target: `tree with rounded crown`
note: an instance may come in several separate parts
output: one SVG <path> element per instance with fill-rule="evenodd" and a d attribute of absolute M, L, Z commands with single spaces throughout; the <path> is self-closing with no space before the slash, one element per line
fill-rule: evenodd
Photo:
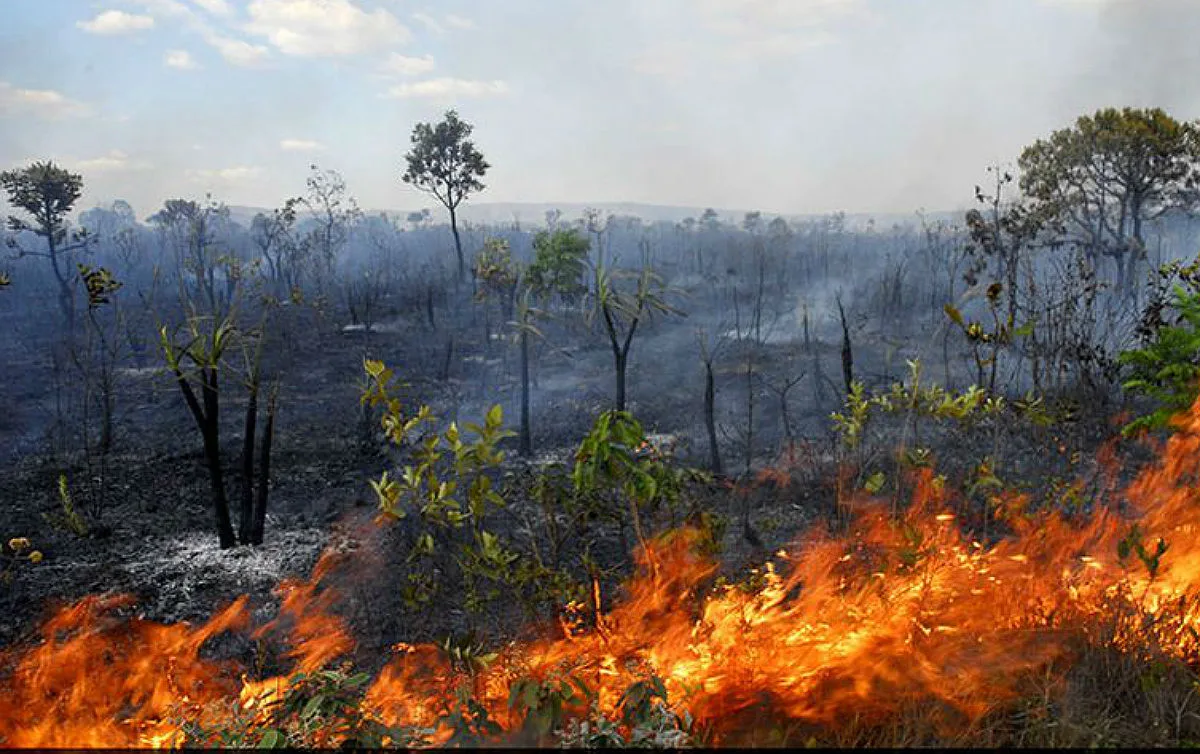
<path fill-rule="evenodd" d="M 81 196 L 83 187 L 83 177 L 47 161 L 34 163 L 23 169 L 0 172 L 0 185 L 7 194 L 9 203 L 29 215 L 29 219 L 13 215 L 8 217 L 8 228 L 16 233 L 28 231 L 46 240 L 46 251 L 32 251 L 20 246 L 15 235 L 7 241 L 16 250 L 19 256 L 40 256 L 48 259 L 59 288 L 59 306 L 64 325 L 64 332 L 71 333 L 74 320 L 74 268 L 65 259 L 69 253 L 86 249 L 89 241 L 85 233 L 71 233 L 68 216 Z"/>
<path fill-rule="evenodd" d="M 448 210 L 456 251 L 460 281 L 466 278 L 466 266 L 457 221 L 457 208 L 469 195 L 482 191 L 485 187 L 481 180 L 490 166 L 469 138 L 473 130 L 472 125 L 460 119 L 456 111 L 450 109 L 438 124 L 419 123 L 414 127 L 411 138 L 412 148 L 406 155 L 406 169 L 402 177 L 403 182 L 433 196 Z"/>
<path fill-rule="evenodd" d="M 1094 266 L 1100 257 L 1112 257 L 1116 267 L 1118 289 L 1127 295 L 1135 292 L 1135 265 L 1147 255 L 1142 229 L 1146 222 L 1173 210 L 1190 211 L 1200 205 L 1200 125 L 1176 120 L 1161 109 L 1108 108 L 1078 118 L 1072 127 L 1061 129 L 1026 148 L 1019 159 L 1021 188 L 1031 201 L 1031 210 L 1061 237 L 1080 246 Z"/>

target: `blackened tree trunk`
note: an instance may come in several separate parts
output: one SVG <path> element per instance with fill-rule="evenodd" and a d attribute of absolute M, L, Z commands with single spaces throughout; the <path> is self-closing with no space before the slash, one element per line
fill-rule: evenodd
<path fill-rule="evenodd" d="M 532 455 L 532 446 L 530 416 L 530 389 L 528 332 L 522 328 L 520 335 L 521 402 L 520 411 L 520 445 L 519 452 L 521 456 L 528 457 Z"/>
<path fill-rule="evenodd" d="M 460 282 L 464 281 L 466 276 L 466 268 L 464 254 L 462 248 L 460 233 L 457 226 L 456 207 L 450 205 L 449 212 L 452 232 L 455 244 L 458 266 L 458 278 Z"/>
<path fill-rule="evenodd" d="M 614 360 L 616 379 L 616 410 L 624 412 L 626 408 L 626 381 L 627 361 L 626 354 L 621 352 L 620 349 L 614 349 Z"/>
<path fill-rule="evenodd" d="M 271 390 L 268 400 L 267 416 L 261 440 L 259 478 L 250 543 L 257 546 L 262 544 L 264 540 L 265 521 L 269 491 L 270 475 L 270 464 L 274 425 L 276 414 L 278 386 Z"/>
<path fill-rule="evenodd" d="M 238 534 L 241 544 L 250 544 L 253 537 L 254 511 L 254 458 L 257 423 L 259 386 L 256 374 L 251 381 L 246 412 L 242 454 L 242 476 L 239 529 Z"/>
<path fill-rule="evenodd" d="M 705 363 L 705 386 L 704 403 L 705 421 L 710 447 L 710 467 L 713 473 L 719 475 L 723 473 L 715 422 L 715 380 L 711 361 Z"/>
<path fill-rule="evenodd" d="M 853 380 L 853 358 L 851 341 L 845 314 L 839 295 L 836 299 L 843 335 L 841 354 L 845 391 L 848 396 L 851 392 Z"/>
<path fill-rule="evenodd" d="M 174 373 L 189 409 L 201 433 L 206 463 L 209 472 L 211 496 L 221 548 L 225 549 L 232 548 L 237 542 L 232 525 L 224 482 L 220 456 L 218 372 L 216 367 L 203 367 L 199 371 L 203 404 L 197 397 L 187 378 L 177 366 Z"/>

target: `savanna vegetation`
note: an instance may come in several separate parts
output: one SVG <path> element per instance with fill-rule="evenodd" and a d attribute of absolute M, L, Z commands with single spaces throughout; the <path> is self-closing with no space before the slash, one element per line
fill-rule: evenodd
<path fill-rule="evenodd" d="M 723 217 L 713 208 L 676 223 L 588 210 L 575 219 L 552 211 L 537 226 L 464 222 L 462 204 L 485 195 L 489 166 L 457 112 L 416 126 L 396 178 L 433 196 L 448 217 L 363 213 L 339 173 L 314 165 L 303 191 L 276 209 L 247 212 L 212 197 L 169 199 L 142 219 L 124 202 L 79 211 L 85 178 L 47 161 L 0 174 L 11 212 L 0 279 L 3 481 L 0 491 L 0 745 L 409 746 L 519 743 L 552 746 L 828 745 L 1177 746 L 1200 744 L 1200 552 L 1194 480 L 1200 455 L 1200 127 L 1155 108 L 1088 113 L 987 171 L 967 213 L 921 213 L 885 229 L 867 217 Z"/>

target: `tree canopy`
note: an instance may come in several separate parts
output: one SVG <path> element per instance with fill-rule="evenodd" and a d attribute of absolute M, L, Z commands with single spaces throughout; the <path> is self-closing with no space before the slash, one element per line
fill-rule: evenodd
<path fill-rule="evenodd" d="M 1174 209 L 1190 209 L 1197 205 L 1200 170 L 1200 130 L 1194 124 L 1178 121 L 1160 109 L 1108 108 L 1078 118 L 1073 126 L 1059 130 L 1027 147 L 1020 157 L 1021 189 L 1032 202 L 1032 210 L 1051 230 L 1080 246 L 1093 261 L 1102 256 L 1112 257 L 1117 264 L 1118 283 L 1127 288 L 1132 284 L 1132 269 L 1126 266 L 1144 255 L 1143 223 Z"/>
<path fill-rule="evenodd" d="M 57 244 L 65 238 L 67 227 L 67 217 L 82 194 L 83 177 L 57 166 L 51 161 L 34 163 L 23 169 L 0 172 L 0 184 L 8 195 L 8 203 L 32 216 L 32 222 L 17 216 L 9 216 L 8 227 L 15 232 L 31 231 Z"/>
<path fill-rule="evenodd" d="M 450 109 L 438 124 L 419 123 L 414 127 L 411 137 L 412 147 L 406 155 L 406 169 L 402 176 L 402 181 L 433 196 L 449 211 L 458 257 L 460 279 L 465 273 L 465 264 L 457 224 L 456 209 L 469 195 L 482 191 L 485 187 L 481 180 L 490 166 L 469 138 L 474 126 L 460 119 L 456 111 Z"/>

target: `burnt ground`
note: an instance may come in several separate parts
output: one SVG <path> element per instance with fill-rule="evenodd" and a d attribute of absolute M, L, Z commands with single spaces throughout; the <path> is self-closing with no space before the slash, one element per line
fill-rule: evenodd
<path fill-rule="evenodd" d="M 29 642 L 47 609 L 95 593 L 127 593 L 137 596 L 136 614 L 155 621 L 201 621 L 241 594 L 249 594 L 262 622 L 278 609 L 272 591 L 284 577 L 305 577 L 326 547 L 361 555 L 335 580 L 344 598 L 337 605 L 360 641 L 359 659 L 367 668 L 381 661 L 391 643 L 435 640 L 472 626 L 487 641 L 501 641 L 533 628 L 512 601 L 492 601 L 476 616 L 451 603 L 411 607 L 398 598 L 395 576 L 402 563 L 404 527 L 377 528 L 370 480 L 395 462 L 376 437 L 364 434 L 357 397 L 363 355 L 384 359 L 405 382 L 400 393 L 406 404 L 429 403 L 441 418 L 471 420 L 493 402 L 503 403 L 510 423 L 516 416 L 513 350 L 458 333 L 448 360 L 448 333 L 400 323 L 384 324 L 374 334 L 326 332 L 291 344 L 282 380 L 266 544 L 261 548 L 217 549 L 200 441 L 174 384 L 152 366 L 122 372 L 116 449 L 100 470 L 80 457 L 45 452 L 48 444 L 25 414 L 9 416 L 2 430 L 12 457 L 0 476 L 0 515 L 4 537 L 27 536 L 46 557 L 39 565 L 22 564 L 9 587 L 0 586 L 0 648 Z M 834 455 L 827 417 L 833 406 L 817 404 L 815 387 L 808 381 L 797 388 L 793 420 L 804 435 L 790 467 L 788 485 L 767 483 L 738 494 L 719 484 L 693 491 L 703 506 L 728 517 L 722 561 L 731 576 L 759 563 L 832 510 Z M 541 349 L 536 389 L 535 442 L 541 461 L 567 459 L 611 394 L 610 356 L 603 343 L 592 339 L 587 347 Z M 656 329 L 635 347 L 630 377 L 631 409 L 651 432 L 680 433 L 679 458 L 700 465 L 705 459 L 699 364 L 676 339 L 654 341 Z M 1014 433 L 1004 436 L 1009 477 L 1019 479 L 1096 475 L 1086 460 L 1109 432 L 1098 422 L 1086 428 L 1059 427 L 1055 436 Z M 604 594 L 611 600 L 630 564 L 616 527 L 596 527 L 589 550 L 609 570 Z M 771 463 L 782 439 L 774 398 L 766 391 L 759 398 L 763 425 L 755 468 Z M 731 351 L 719 365 L 723 424 L 734 424 L 739 401 L 736 354 Z M 515 537 L 538 510 L 517 483 L 509 494 L 510 505 L 499 525 L 503 534 Z M 63 511 L 56 484 L 63 473 L 90 530 L 81 537 L 51 522 Z M 950 435 L 927 439 L 951 461 L 985 454 L 989 438 Z M 230 491 L 236 491 L 240 409 L 236 402 L 225 410 Z M 759 543 L 748 544 L 737 522 L 747 500 Z M 668 388 L 654 366 L 688 360 Z M 837 375 L 837 346 L 821 343 L 827 375 Z M 17 397 L 23 406 L 47 404 L 46 390 Z M 724 450 L 727 467 L 741 469 L 736 441 Z M 47 362 L 27 349 L 28 369 L 46 371 Z M 859 361 L 882 371 L 868 345 L 860 349 Z M 879 428 L 877 446 L 889 448 L 895 429 Z M 784 359 L 783 348 L 765 353 L 762 369 Z M 507 468 L 519 480 L 528 464 L 513 458 Z M 672 522 L 664 512 L 654 524 L 661 530 Z M 232 652 L 250 652 L 249 643 L 234 642 Z"/>

